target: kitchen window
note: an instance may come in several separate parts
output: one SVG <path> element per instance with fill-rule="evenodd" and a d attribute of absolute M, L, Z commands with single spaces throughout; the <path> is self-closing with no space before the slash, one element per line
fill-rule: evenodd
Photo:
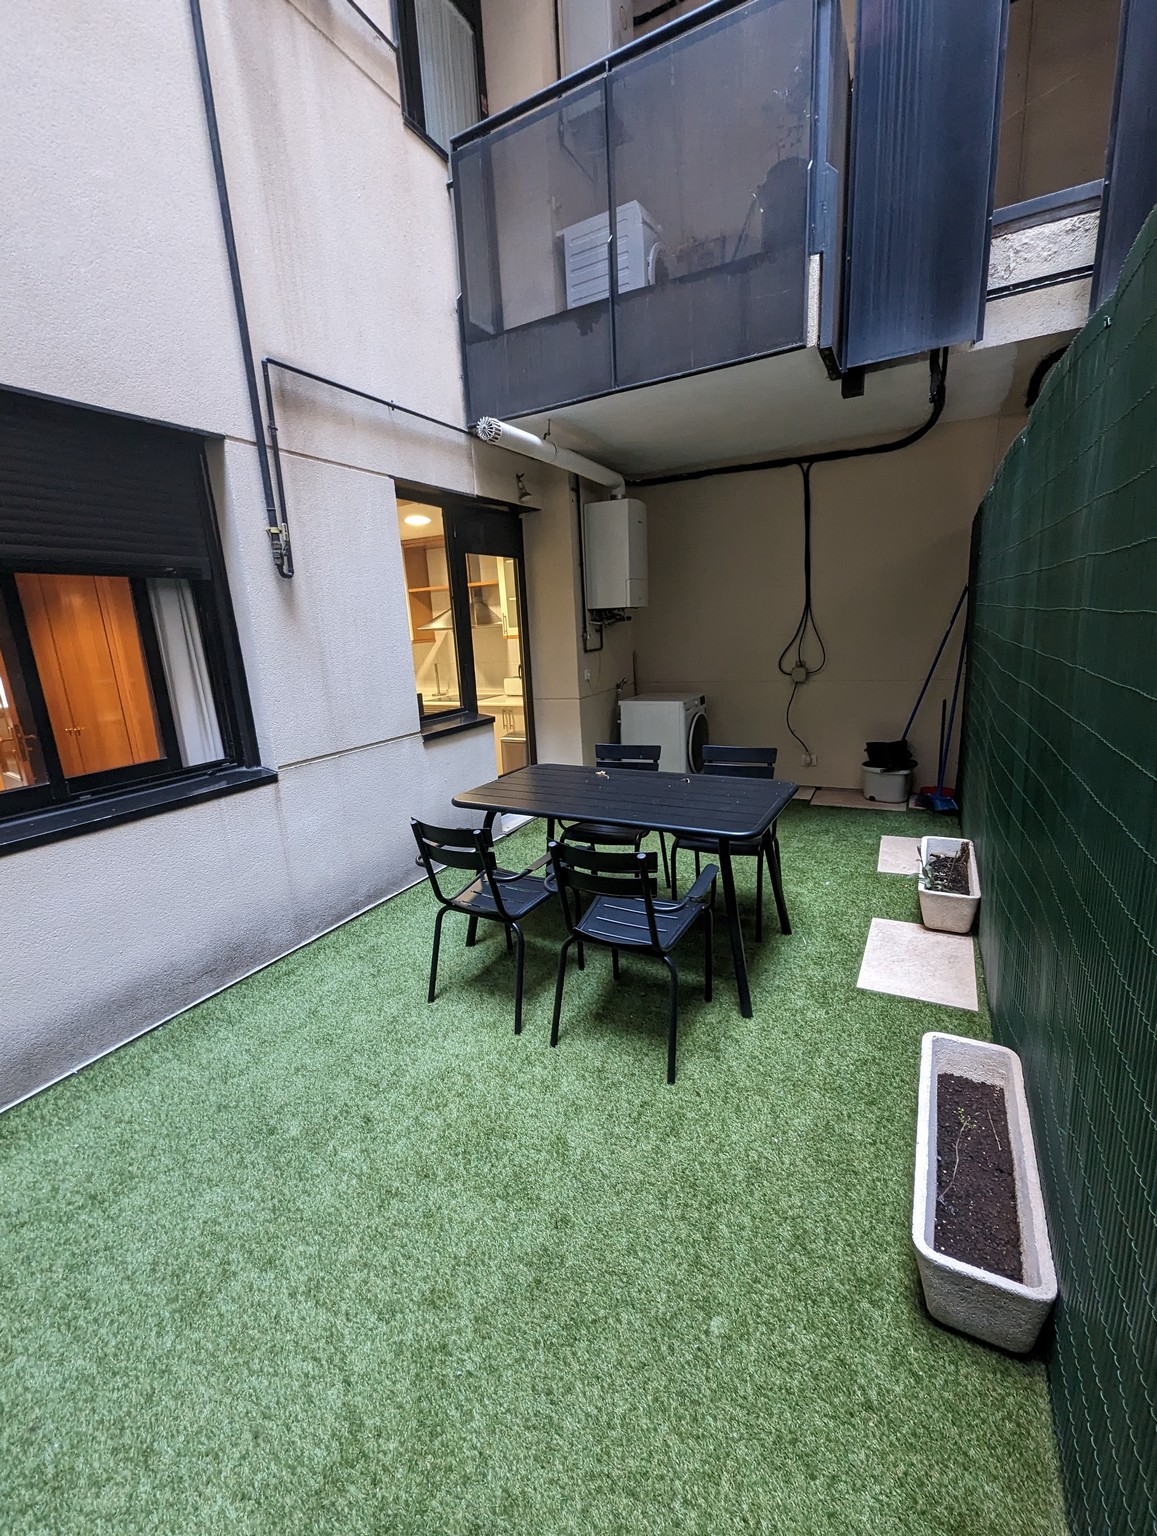
<path fill-rule="evenodd" d="M 480 0 L 397 0 L 397 9 L 405 114 L 411 123 L 448 154 L 452 137 L 478 121 L 486 112 Z"/>
<path fill-rule="evenodd" d="M 273 778 L 259 766 L 209 498 L 202 439 L 175 429 L 5 391 L 0 392 L 0 847 L 22 846 L 105 820 Z"/>
<path fill-rule="evenodd" d="M 419 714 L 425 736 L 475 725 L 493 729 L 498 772 L 508 772 L 533 760 L 533 720 L 530 693 L 521 523 L 517 509 L 429 492 L 398 489 L 397 512 L 406 588 L 407 613 Z"/>

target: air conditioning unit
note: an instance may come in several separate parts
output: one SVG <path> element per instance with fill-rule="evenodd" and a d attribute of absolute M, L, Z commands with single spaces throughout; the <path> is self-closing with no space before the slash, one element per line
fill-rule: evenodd
<path fill-rule="evenodd" d="M 609 215 L 604 212 L 566 227 L 558 233 L 563 242 L 567 308 L 607 300 L 609 293 Z M 617 206 L 616 249 L 619 293 L 631 291 L 654 283 L 658 257 L 662 251 L 661 229 L 641 203 L 634 200 Z"/>
<path fill-rule="evenodd" d="M 586 581 L 586 606 L 592 610 L 646 607 L 648 598 L 646 531 L 646 504 L 630 497 L 613 500 L 587 503 L 583 510 Z"/>

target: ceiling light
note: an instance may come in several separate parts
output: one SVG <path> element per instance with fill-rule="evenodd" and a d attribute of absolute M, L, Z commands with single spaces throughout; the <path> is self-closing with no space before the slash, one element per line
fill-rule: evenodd
<path fill-rule="evenodd" d="M 412 526 L 425 526 L 430 524 L 431 518 L 425 514 L 416 513 L 405 516 L 403 520 L 405 524 Z"/>

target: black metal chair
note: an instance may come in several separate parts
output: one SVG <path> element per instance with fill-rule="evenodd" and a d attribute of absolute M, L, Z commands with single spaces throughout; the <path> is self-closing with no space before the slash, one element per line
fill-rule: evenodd
<path fill-rule="evenodd" d="M 562 840 L 586 845 L 628 848 L 638 851 L 647 831 L 619 826 L 607 822 L 580 821 L 563 828 Z M 657 745 L 596 744 L 595 751 L 595 768 L 658 771 L 661 747 Z M 670 885 L 670 874 L 665 836 L 660 831 L 659 836 L 665 883 Z M 553 827 L 548 827 L 548 837 L 553 838 Z"/>
<path fill-rule="evenodd" d="M 524 971 L 524 939 L 520 920 L 550 899 L 553 890 L 533 872 L 547 863 L 547 857 L 521 871 L 511 872 L 498 868 L 489 831 L 469 828 L 447 829 L 411 819 L 411 823 L 419 851 L 419 859 L 440 906 L 436 918 L 427 1002 L 435 1001 L 438 962 L 442 924 L 447 912 L 463 913 L 469 920 L 467 943 L 473 945 L 478 919 L 500 922 L 506 931 L 507 949 L 516 948 L 515 1034 L 521 1033 Z M 475 877 L 449 897 L 442 890 L 435 864 L 470 872 Z"/>
<path fill-rule="evenodd" d="M 655 899 L 656 855 L 640 851 L 616 852 L 551 841 L 550 850 L 554 874 L 569 933 L 560 950 L 550 1044 L 557 1047 L 568 953 L 572 945 L 594 944 L 611 949 L 614 978 L 620 979 L 619 952 L 625 950 L 657 956 L 668 970 L 668 1030 L 667 1083 L 675 1082 L 678 993 L 678 971 L 669 954 L 696 923 L 704 924 L 705 1001 L 712 997 L 712 903 L 717 873 L 713 865 L 702 871 L 690 893 L 680 902 Z M 583 911 L 583 898 L 593 898 Z"/>
<path fill-rule="evenodd" d="M 736 857 L 755 857 L 757 861 L 757 878 L 755 938 L 761 942 L 763 931 L 763 866 L 766 861 L 775 899 L 781 931 L 786 935 L 792 932 L 783 893 L 780 854 L 776 825 L 774 821 L 762 839 L 731 843 L 731 854 Z M 777 751 L 775 747 L 755 748 L 707 745 L 703 749 L 703 775 L 774 779 Z M 695 835 L 681 834 L 673 840 L 671 852 L 671 887 L 673 897 L 678 895 L 678 855 L 681 850 L 693 851 L 698 875 L 702 855 L 720 856 L 716 840 Z"/>

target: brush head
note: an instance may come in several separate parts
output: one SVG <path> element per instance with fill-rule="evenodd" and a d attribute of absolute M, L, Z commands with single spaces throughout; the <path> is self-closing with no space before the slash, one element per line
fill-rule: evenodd
<path fill-rule="evenodd" d="M 917 807 L 939 813 L 959 814 L 959 803 L 949 794 L 930 791 L 923 791 L 916 796 Z"/>

